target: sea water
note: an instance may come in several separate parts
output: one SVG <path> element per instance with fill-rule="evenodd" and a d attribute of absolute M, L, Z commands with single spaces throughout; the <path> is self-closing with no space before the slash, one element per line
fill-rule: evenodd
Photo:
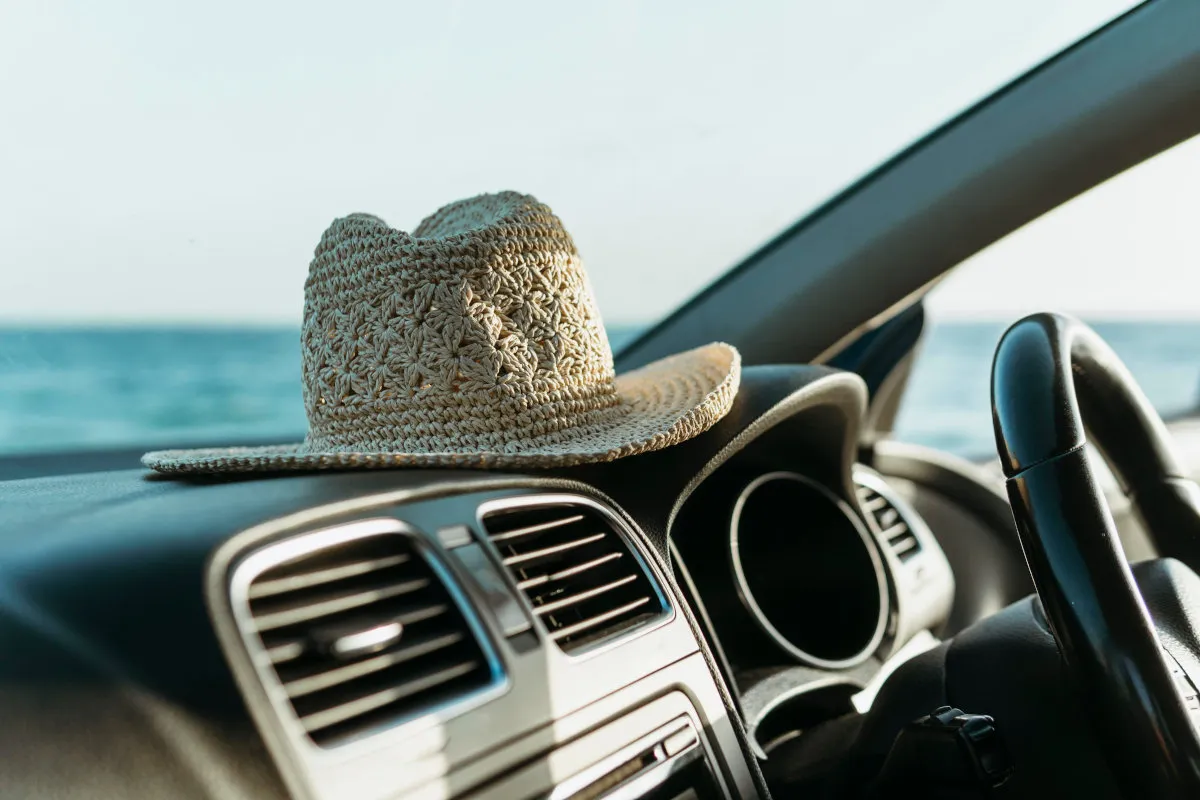
<path fill-rule="evenodd" d="M 163 446 L 246 441 L 293 441 L 304 434 L 305 421 L 301 399 L 298 331 L 292 329 L 143 327 L 87 329 L 0 329 L 0 453 L 25 453 L 78 448 Z M 939 322 L 928 331 L 898 422 L 896 437 L 971 457 L 985 457 L 994 449 L 989 407 L 990 358 L 1006 323 Z M 1171 416 L 1195 409 L 1200 399 L 1200 323 L 1119 322 L 1094 325 L 1126 362 L 1159 411 Z M 616 349 L 638 332 L 635 328 L 610 329 L 612 344 Z"/>

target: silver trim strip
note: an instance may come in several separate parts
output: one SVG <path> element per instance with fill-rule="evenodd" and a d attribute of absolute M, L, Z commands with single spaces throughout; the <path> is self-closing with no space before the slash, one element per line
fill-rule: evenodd
<path fill-rule="evenodd" d="M 748 720 L 747 733 L 750 746 L 756 757 L 763 761 L 770 759 L 765 745 L 776 744 L 778 740 L 764 743 L 759 740 L 759 729 L 764 721 L 769 718 L 775 710 L 796 698 L 837 687 L 857 688 L 860 684 L 850 677 L 846 676 L 831 675 L 802 683 L 782 691 L 756 711 L 752 719 Z"/>
<path fill-rule="evenodd" d="M 650 597 L 644 597 L 617 608 L 567 627 L 556 630 L 552 633 L 550 638 L 556 642 L 561 639 L 604 623 L 611 619 L 638 608 L 652 601 Z"/>
<path fill-rule="evenodd" d="M 620 552 L 614 552 L 609 554 L 557 572 L 537 576 L 517 583 L 517 587 L 523 590 L 577 575 L 604 564 L 622 558 L 624 554 Z"/>
<path fill-rule="evenodd" d="M 288 682 L 284 685 L 290 699 L 300 697 L 363 676 L 389 668 L 393 666 L 453 645 L 462 640 L 462 633 L 449 633 L 419 643 L 400 652 L 383 654 L 367 660 L 350 664 L 308 677 Z"/>
<path fill-rule="evenodd" d="M 478 662 L 471 660 L 458 663 L 450 667 L 433 672 L 399 686 L 377 692 L 354 701 L 301 717 L 301 721 L 307 731 L 311 732 L 323 729 L 383 707 L 391 703 L 467 674 L 478 666 Z"/>
<path fill-rule="evenodd" d="M 602 794 L 605 800 L 630 800 L 641 796 L 667 780 L 675 771 L 700 758 L 702 753 L 695 727 L 687 716 L 682 716 L 662 726 L 561 782 L 545 796 L 545 800 L 568 800 L 584 791 L 642 753 L 653 750 L 657 759 L 642 771 L 635 773 Z M 690 742 L 683 745 L 673 754 L 666 752 L 665 744 L 688 731 L 692 734 Z"/>
<path fill-rule="evenodd" d="M 587 600 L 635 581 L 638 576 L 632 574 L 612 582 L 541 605 L 534 611 L 539 617 Z"/>
<path fill-rule="evenodd" d="M 492 541 L 505 541 L 567 525 L 580 521 L 585 517 L 582 514 L 573 516 L 508 531 L 491 537 Z"/>
<path fill-rule="evenodd" d="M 503 564 L 507 567 L 516 566 L 551 556 L 556 555 L 603 540 L 607 535 L 601 532 L 538 550 L 520 554 L 503 559 Z"/>
<path fill-rule="evenodd" d="M 316 571 L 302 575 L 265 581 L 251 586 L 249 595 L 251 599 L 259 599 L 323 584 L 399 565 L 408 562 L 410 556 L 401 555 L 365 560 L 342 566 Z"/>
<path fill-rule="evenodd" d="M 296 624 L 313 621 L 379 601 L 412 593 L 427 588 L 430 584 L 427 579 L 419 578 L 374 589 L 370 589 L 337 596 L 327 599 L 261 615 L 255 619 L 256 630 L 261 633 Z"/>
<path fill-rule="evenodd" d="M 884 638 L 890 605 L 889 589 L 883 560 L 872 535 L 849 505 L 823 485 L 797 473 L 781 471 L 762 474 L 746 486 L 738 496 L 729 525 L 729 554 L 739 599 L 761 628 L 785 650 L 803 663 L 823 669 L 842 669 L 852 667 L 866 660 L 879 648 Z M 753 596 L 740 558 L 739 525 L 741 514 L 747 499 L 754 490 L 766 483 L 775 480 L 792 480 L 808 486 L 836 505 L 853 525 L 870 557 L 874 570 L 880 601 L 876 624 L 871 637 L 862 649 L 846 659 L 825 659 L 804 651 L 788 640 L 774 625 Z"/>

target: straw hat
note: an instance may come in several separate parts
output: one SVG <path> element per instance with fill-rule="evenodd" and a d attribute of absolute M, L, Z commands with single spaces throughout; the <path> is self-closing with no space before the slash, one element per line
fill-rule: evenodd
<path fill-rule="evenodd" d="M 529 196 L 506 192 L 451 203 L 423 221 L 411 235 L 391 228 L 374 216 L 358 214 L 333 221 L 317 246 L 305 288 L 305 307 L 301 340 L 303 391 L 309 427 L 304 443 L 268 447 L 161 451 L 144 455 L 143 464 L 165 473 L 202 473 L 414 466 L 495 467 L 552 467 L 604 461 L 670 446 L 707 430 L 729 410 L 740 380 L 740 356 L 733 347 L 718 342 L 669 357 L 615 377 L 612 355 L 594 298 L 573 240 L 550 209 Z"/>

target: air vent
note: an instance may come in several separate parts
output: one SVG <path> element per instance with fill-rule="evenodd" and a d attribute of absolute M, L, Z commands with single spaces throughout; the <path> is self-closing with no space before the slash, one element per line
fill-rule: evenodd
<path fill-rule="evenodd" d="M 332 746 L 359 735 L 430 711 L 494 685 L 498 673 L 445 584 L 409 537 L 395 530 L 396 522 L 367 521 L 293 540 L 252 556 L 247 563 L 270 563 L 245 585 L 247 641 L 264 649 L 257 661 L 268 661 L 304 731 L 316 745 Z"/>
<path fill-rule="evenodd" d="M 883 487 L 882 481 L 858 471 L 855 475 L 857 495 L 863 511 L 873 523 L 877 533 L 894 555 L 902 562 L 908 561 L 922 552 L 919 540 L 894 502 L 884 493 L 879 490 Z"/>
<path fill-rule="evenodd" d="M 573 653 L 659 618 L 666 610 L 661 596 L 614 521 L 598 509 L 583 503 L 561 503 L 514 507 L 485 514 L 482 523 L 510 573 L 550 635 L 564 652 Z"/>

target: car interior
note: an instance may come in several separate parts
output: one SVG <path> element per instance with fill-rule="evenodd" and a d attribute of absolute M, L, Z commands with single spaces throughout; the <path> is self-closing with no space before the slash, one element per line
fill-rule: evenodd
<path fill-rule="evenodd" d="M 1060 204 L 1200 132 L 1200 6 L 1187 0 L 1154 0 L 1137 7 L 946 123 L 779 236 L 617 354 L 620 371 L 714 340 L 736 344 L 745 364 L 732 409 L 704 434 L 663 449 L 601 463 L 542 469 L 388 469 L 190 477 L 153 474 L 136 463 L 141 451 L 5 458 L 0 466 L 0 794 L 33 798 L 552 798 L 856 798 L 861 797 L 1180 798 L 1200 796 L 1200 492 L 1192 481 L 1200 451 L 1190 427 L 1167 426 L 1100 336 L 1052 308 L 1012 324 L 991 363 L 996 459 L 980 464 L 889 436 L 927 321 L 922 297 L 961 261 Z"/>

